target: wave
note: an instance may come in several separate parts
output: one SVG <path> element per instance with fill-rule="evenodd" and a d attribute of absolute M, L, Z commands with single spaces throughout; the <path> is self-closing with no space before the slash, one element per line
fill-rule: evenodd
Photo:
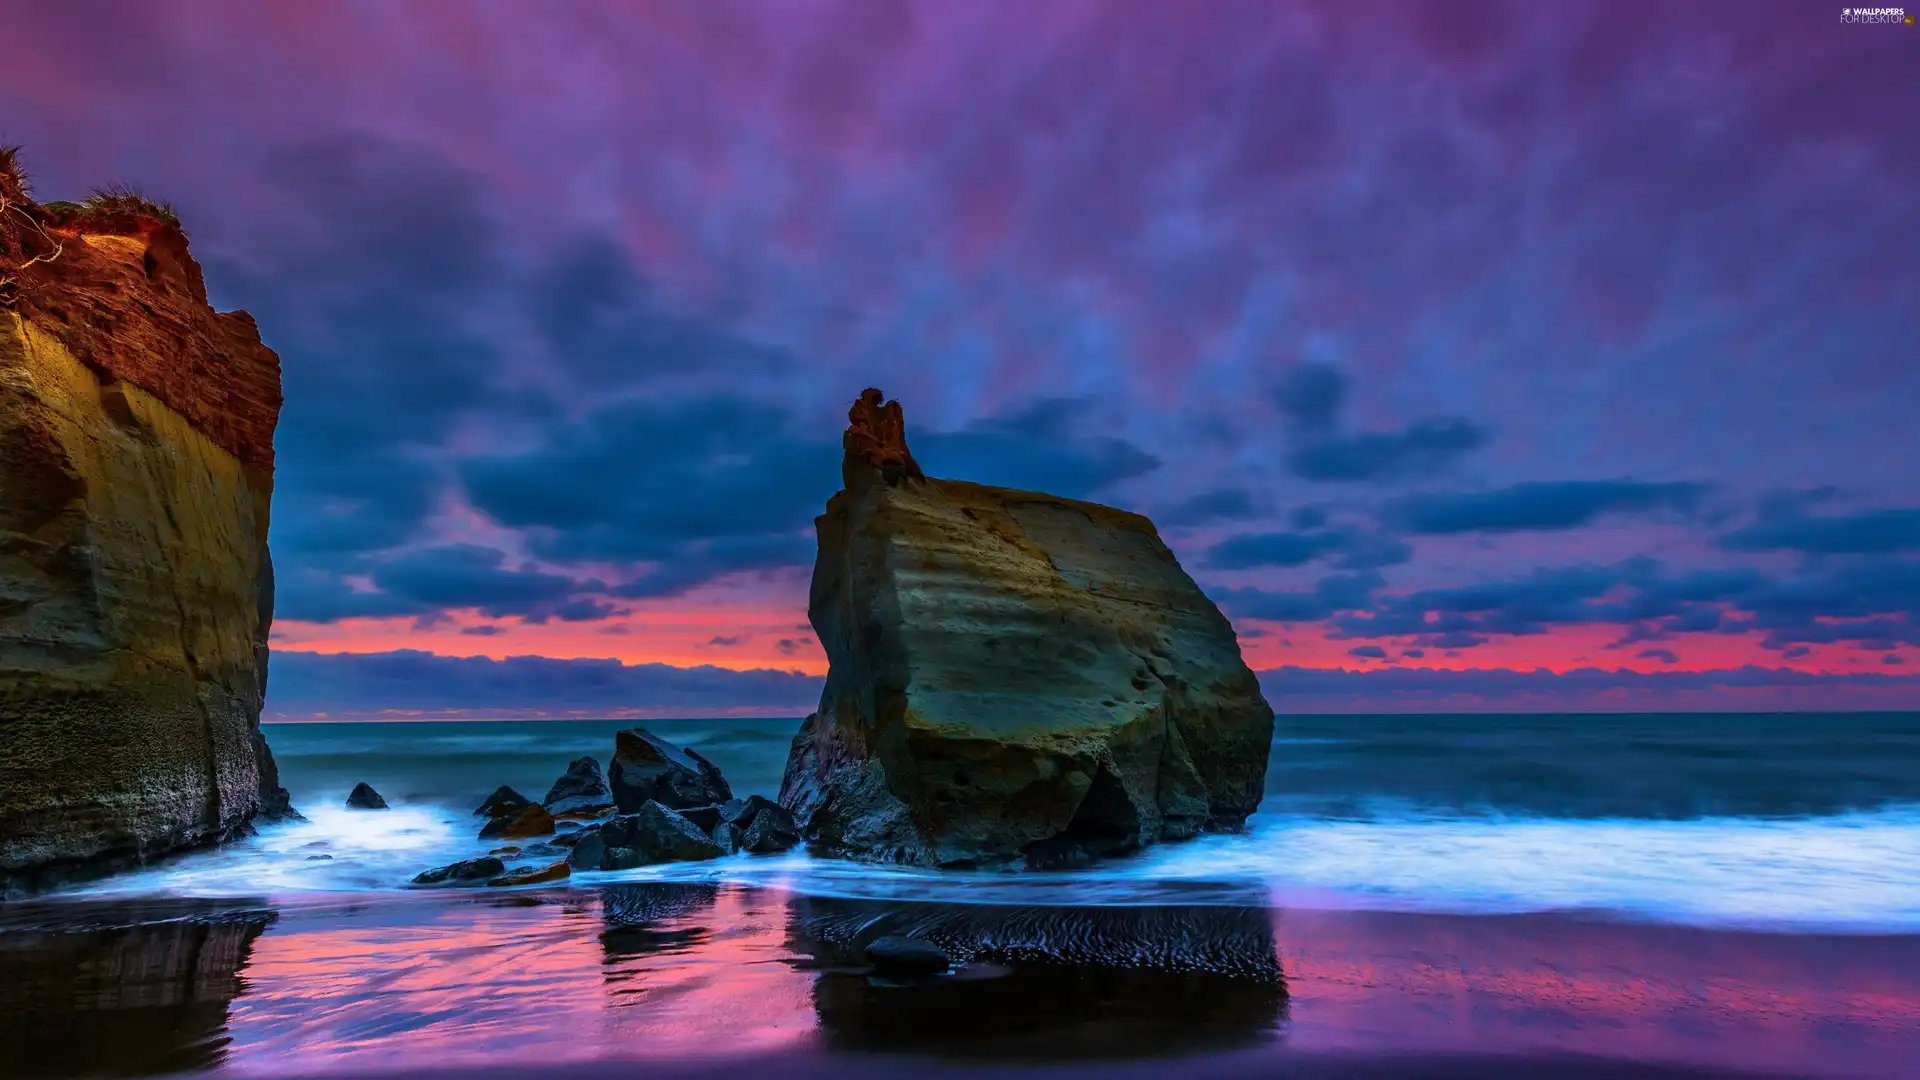
<path fill-rule="evenodd" d="M 1576 910 L 1663 922 L 1765 929 L 1865 932 L 1920 932 L 1920 803 L 1802 819 L 1704 818 L 1691 820 L 1508 818 L 1410 814 L 1393 818 L 1339 819 L 1293 814 L 1260 815 L 1244 834 L 1206 837 L 1086 871 L 1043 874 L 974 873 L 874 866 L 788 854 L 575 875 L 576 885 L 630 881 L 729 882 L 846 899 L 938 900 L 990 904 L 1105 906 L 1196 904 L 1487 913 Z M 420 870 L 484 853 L 491 843 L 475 839 L 476 818 L 446 807 L 418 803 L 376 813 L 315 806 L 306 822 L 263 828 L 257 837 L 79 889 L 94 895 L 270 896 L 399 890 Z"/>

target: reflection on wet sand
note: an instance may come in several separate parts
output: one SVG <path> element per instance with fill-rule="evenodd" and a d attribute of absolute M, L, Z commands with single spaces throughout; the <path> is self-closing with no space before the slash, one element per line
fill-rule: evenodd
<path fill-rule="evenodd" d="M 1077 909 L 873 902 L 797 897 L 790 901 L 790 944 L 824 966 L 812 996 L 829 1049 L 925 1053 L 961 1058 L 1022 1059 L 1135 1058 L 1233 1049 L 1276 1038 L 1285 1014 L 1287 996 L 1268 911 L 1255 907 Z M 871 941 L 894 933 L 936 942 L 957 963 L 952 974 L 916 980 L 888 980 L 863 971 L 862 949 Z"/>
<path fill-rule="evenodd" d="M 274 919 L 270 910 L 217 904 L 167 905 L 162 922 L 128 925 L 127 904 L 51 906 L 38 913 L 22 907 L 8 912 L 10 929 L 0 935 L 0 1075 L 12 1078 L 68 1076 L 134 1076 L 212 1068 L 226 1058 L 228 1006 L 244 989 L 239 973 L 246 965 L 254 942 Z"/>
<path fill-rule="evenodd" d="M 280 1077 L 338 1072 L 538 1068 L 544 1076 L 569 1063 L 644 1058 L 648 1067 L 751 1056 L 778 1075 L 811 1062 L 828 1072 L 901 1052 L 990 1068 L 1017 1061 L 1156 1058 L 1265 1063 L 1378 1056 L 1591 1054 L 1644 1069 L 1658 1063 L 1815 1076 L 1907 1078 L 1920 1054 L 1920 936 L 1863 937 L 1738 933 L 1549 916 L 1470 917 L 1208 906 L 1097 909 L 839 900 L 716 884 L 624 883 L 599 889 L 477 890 L 219 903 L 178 900 L 49 903 L 0 907 L 0 1077 L 125 1076 L 207 1068 Z M 886 933 L 931 939 L 961 963 L 957 973 L 916 982 L 871 978 L 863 946 Z"/>

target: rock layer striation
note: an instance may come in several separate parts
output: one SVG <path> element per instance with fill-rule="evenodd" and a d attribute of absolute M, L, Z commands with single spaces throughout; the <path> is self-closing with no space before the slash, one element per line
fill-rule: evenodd
<path fill-rule="evenodd" d="M 227 837 L 257 816 L 291 813 L 258 723 L 266 684 L 273 588 L 267 541 L 273 470 L 272 438 L 281 402 L 279 362 L 245 312 L 215 313 L 181 229 L 163 209 L 128 198 L 55 210 L 29 200 L 8 155 L 0 153 L 0 885 L 17 890 L 71 872 L 129 862 Z"/>
<path fill-rule="evenodd" d="M 1148 518 L 1106 506 L 1042 494 L 925 477 L 907 449 L 899 406 L 870 389 L 854 404 L 844 442 L 843 483 L 816 524 L 819 543 L 808 613 L 831 664 L 822 700 L 793 740 L 780 798 L 816 847 L 857 858 L 933 866 L 1061 866 L 1241 824 L 1260 803 L 1274 720 L 1229 623 L 1180 567 Z"/>

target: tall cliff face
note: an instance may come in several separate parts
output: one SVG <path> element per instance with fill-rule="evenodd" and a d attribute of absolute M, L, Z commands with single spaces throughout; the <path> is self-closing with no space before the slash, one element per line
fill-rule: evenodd
<path fill-rule="evenodd" d="M 272 440 L 281 402 L 278 361 L 246 313 L 214 313 L 183 233 L 163 210 L 133 198 L 43 208 L 0 179 L 0 881 L 15 889 L 70 872 L 122 863 L 223 838 L 258 816 L 290 812 L 258 723 L 265 690 L 273 579 L 266 545 L 273 471 Z"/>
<path fill-rule="evenodd" d="M 780 797 L 817 846 L 849 856 L 932 866 L 1003 865 L 1038 867 L 1063 865 L 1242 824 L 1261 798 L 1274 721 L 1230 625 L 1179 565 L 1148 519 L 1114 508 L 1041 494 L 924 477 L 907 449 L 899 407 L 871 389 L 854 406 L 845 438 L 844 485 L 816 523 L 820 540 L 808 612 L 831 663 L 822 701 L 794 740 Z"/>

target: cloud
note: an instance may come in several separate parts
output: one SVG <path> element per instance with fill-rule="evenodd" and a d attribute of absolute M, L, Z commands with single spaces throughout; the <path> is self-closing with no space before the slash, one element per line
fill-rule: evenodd
<path fill-rule="evenodd" d="M 1371 571 L 1323 577 L 1310 591 L 1273 591 L 1254 588 L 1231 588 L 1211 590 L 1227 612 L 1240 618 L 1289 623 L 1322 621 L 1338 612 L 1364 608 L 1372 604 L 1372 593 L 1384 584 L 1379 574 Z"/>
<path fill-rule="evenodd" d="M 1243 488 L 1225 487 L 1215 489 L 1193 496 L 1154 516 L 1154 520 L 1162 527 L 1190 527 L 1224 521 L 1246 520 L 1256 515 L 1249 492 Z"/>
<path fill-rule="evenodd" d="M 1317 440 L 1292 449 L 1286 458 L 1293 475 L 1312 481 L 1378 481 L 1437 472 L 1487 442 L 1484 430 L 1462 417 L 1436 417 L 1416 422 L 1400 432 L 1363 434 Z"/>
<path fill-rule="evenodd" d="M 1415 534 L 1440 535 L 1474 532 L 1552 531 L 1582 528 L 1609 514 L 1650 515 L 1665 512 L 1687 515 L 1694 513 L 1710 489 L 1706 484 L 1687 482 L 1654 483 L 1624 480 L 1533 482 L 1481 493 L 1405 495 L 1386 504 L 1382 518 L 1395 528 Z"/>
<path fill-rule="evenodd" d="M 1348 655 L 1356 658 L 1382 660 L 1387 658 L 1387 652 L 1382 647 L 1369 645 L 1367 646 L 1356 646 L 1348 650 Z"/>
<path fill-rule="evenodd" d="M 1665 664 L 1677 664 L 1681 658 L 1671 650 L 1663 648 L 1650 648 L 1642 650 L 1636 654 L 1636 658 L 1656 660 Z"/>
<path fill-rule="evenodd" d="M 1210 548 L 1205 556 L 1206 564 L 1217 569 L 1232 570 L 1259 567 L 1296 567 L 1321 558 L 1330 559 L 1337 568 L 1348 570 L 1376 569 L 1405 563 L 1414 556 L 1411 547 L 1397 538 L 1381 533 L 1343 528 L 1314 532 L 1244 534 L 1226 539 Z"/>
<path fill-rule="evenodd" d="M 1752 709 L 1832 710 L 1920 707 L 1920 676 L 1886 673 L 1826 674 L 1752 665 L 1720 669 L 1641 672 L 1587 667 L 1560 672 L 1501 668 L 1456 670 L 1382 665 L 1359 670 L 1282 667 L 1258 672 L 1262 690 L 1279 712 L 1526 711 L 1604 712 L 1670 709 L 1738 711 Z"/>
<path fill-rule="evenodd" d="M 1460 417 L 1439 416 L 1422 419 L 1396 432 L 1343 433 L 1339 429 L 1343 410 L 1348 397 L 1348 378 L 1341 370 L 1327 365 L 1307 363 L 1294 366 L 1271 392 L 1272 399 L 1288 421 L 1293 444 L 1285 460 L 1293 475 L 1312 481 L 1384 481 L 1437 472 L 1486 443 L 1486 433 L 1479 425 Z"/>
<path fill-rule="evenodd" d="M 377 716 L 387 712 L 449 714 L 480 710 L 508 710 L 523 715 L 615 715 L 637 710 L 677 712 L 678 716 L 756 708 L 772 715 L 802 715 L 817 698 L 822 680 L 797 673 L 762 669 L 739 671 L 710 666 L 684 667 L 593 659 L 564 660 L 520 655 L 501 660 L 447 657 L 414 651 L 359 654 L 324 654 L 275 649 L 266 711 L 269 718 L 305 718 L 321 712 L 337 718 Z"/>
<path fill-rule="evenodd" d="M 979 483 L 1041 491 L 1073 498 L 1090 497 L 1117 482 L 1145 475 L 1161 467 L 1159 459 L 1122 438 L 1082 433 L 1096 406 L 1088 398 L 1050 398 L 1032 402 L 1014 413 L 975 420 L 953 431 L 909 432 L 909 443 L 922 468 L 930 475 L 968 479 Z"/>
<path fill-rule="evenodd" d="M 1879 555 L 1920 550 L 1920 509 L 1881 509 L 1840 516 L 1810 517 L 1794 513 L 1762 520 L 1716 538 L 1718 547 L 1730 551 L 1792 551 L 1814 555 Z"/>

